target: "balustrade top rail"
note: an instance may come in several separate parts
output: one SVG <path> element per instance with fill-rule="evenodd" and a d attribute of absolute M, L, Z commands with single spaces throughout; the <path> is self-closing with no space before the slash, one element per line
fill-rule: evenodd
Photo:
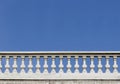
<path fill-rule="evenodd" d="M 120 55 L 120 51 L 2 51 L 1 53 L 0 51 L 0 55 Z"/>
<path fill-rule="evenodd" d="M 27 79 L 46 80 L 57 80 L 70 79 L 74 80 L 79 79 L 103 79 L 119 80 L 120 78 L 120 51 L 46 51 L 38 52 L 34 51 L 24 52 L 16 52 L 12 51 L 14 52 L 0 52 L 0 79 Z M 29 59 L 27 60 L 28 64 L 26 64 L 26 59 Z M 32 59 L 34 58 L 35 60 Z M 14 60 L 11 60 L 12 59 Z M 104 62 L 106 63 L 103 63 Z M 14 64 L 11 64 L 12 63 Z"/>

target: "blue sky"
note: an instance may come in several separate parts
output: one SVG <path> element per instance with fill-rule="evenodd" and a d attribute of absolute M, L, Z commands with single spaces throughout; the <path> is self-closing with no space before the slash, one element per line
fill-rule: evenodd
<path fill-rule="evenodd" d="M 120 19 L 120 0 L 0 0 L 0 51 L 52 51 L 54 50 L 59 51 L 63 50 L 68 51 L 86 51 L 86 50 L 90 51 L 97 50 L 95 51 L 102 50 L 108 51 L 111 50 L 120 50 Z"/>

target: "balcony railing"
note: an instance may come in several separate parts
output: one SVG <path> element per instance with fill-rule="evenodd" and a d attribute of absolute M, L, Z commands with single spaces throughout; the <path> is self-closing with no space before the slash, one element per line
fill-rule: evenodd
<path fill-rule="evenodd" d="M 56 51 L 52 51 L 54 52 L 0 52 L 0 79 L 27 79 L 46 80 L 53 80 L 70 79 L 74 80 L 79 79 L 110 79 L 115 80 L 120 79 L 120 75 L 119 68 L 120 62 L 119 60 L 120 52 L 110 51 L 103 52 L 97 51 L 92 52 L 88 51 L 84 52 L 78 52 L 72 51 L 68 52 L 60 51 L 62 52 Z"/>

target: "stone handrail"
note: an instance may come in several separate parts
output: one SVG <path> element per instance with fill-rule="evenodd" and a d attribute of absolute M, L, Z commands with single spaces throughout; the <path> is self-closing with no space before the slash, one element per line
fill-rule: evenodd
<path fill-rule="evenodd" d="M 120 52 L 118 51 L 105 51 L 107 52 L 101 51 L 87 51 L 83 52 L 75 51 L 60 51 L 62 52 L 57 51 L 53 51 L 51 52 L 48 51 L 44 52 L 0 52 L 0 79 L 28 79 L 45 80 L 53 80 L 70 79 L 74 80 L 81 79 L 109 79 L 116 80 L 120 79 L 120 74 L 118 70 L 118 65 L 119 63 L 117 59 L 119 58 L 120 54 Z M 25 72 L 25 58 L 27 57 L 29 59 L 28 70 L 29 71 Z M 2 72 L 2 67 L 3 67 L 1 62 L 3 57 L 6 59 L 5 68 L 5 72 Z M 18 57 L 21 58 L 20 72 L 17 71 L 18 66 L 17 63 Z M 33 67 L 32 59 L 34 56 L 36 60 L 35 68 L 36 68 L 34 73 L 32 69 Z M 52 63 L 50 67 L 51 69 L 50 73 L 48 70 L 48 58 L 50 58 L 52 59 Z M 63 60 L 65 58 L 66 58 L 67 64 L 66 69 L 67 67 L 67 71 L 65 73 L 64 70 L 63 70 L 65 66 L 64 67 Z M 103 56 L 106 60 L 106 64 L 104 65 L 105 71 L 104 73 L 102 69 L 103 68 L 102 61 Z M 40 59 L 43 58 L 44 58 L 44 63 L 41 67 L 40 62 Z M 14 61 L 12 66 L 10 66 L 10 58 L 13 58 Z M 71 58 L 73 58 L 75 63 L 74 66 L 71 65 Z M 60 63 L 57 66 L 56 63 L 56 58 L 59 58 Z M 110 58 L 114 59 L 113 60 L 113 64 L 114 65 L 110 66 Z M 87 58 L 90 58 L 90 65 L 87 65 Z M 95 58 L 99 59 L 97 60 L 98 64 L 95 66 Z M 113 71 L 111 73 L 110 67 L 114 68 L 113 69 Z M 42 66 L 44 70 L 42 71 L 44 72 L 41 72 L 41 68 Z M 58 66 L 59 70 L 57 73 L 56 69 Z M 88 73 L 87 69 L 89 66 L 90 70 Z M 12 72 L 10 72 L 10 67 L 12 67 Z M 74 69 L 73 73 L 71 69 L 73 67 L 74 68 Z M 81 64 L 78 62 L 80 62 L 79 58 L 81 58 Z M 99 70 L 95 71 L 95 67 Z M 79 68 L 80 69 L 81 67 L 82 71 L 80 72 Z"/>

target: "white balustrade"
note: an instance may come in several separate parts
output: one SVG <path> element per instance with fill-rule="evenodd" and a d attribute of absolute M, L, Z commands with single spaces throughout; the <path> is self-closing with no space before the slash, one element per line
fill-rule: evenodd
<path fill-rule="evenodd" d="M 2 74 L 2 77 L 1 75 L 0 79 L 120 79 L 120 75 L 118 69 L 118 64 L 119 64 L 117 60 L 120 53 L 113 53 L 115 54 L 109 53 L 102 53 L 104 54 L 96 53 L 31 53 L 16 53 L 10 54 L 12 53 L 7 54 L 3 53 L 5 54 L 0 53 L 0 74 Z M 106 61 L 106 65 L 105 66 L 106 70 L 103 74 L 102 66 L 103 68 L 102 61 L 102 57 L 105 56 Z M 67 59 L 66 61 L 67 63 L 67 71 L 65 74 L 64 69 L 63 59 L 65 55 Z M 25 57 L 29 57 L 28 72 L 25 72 L 26 65 L 25 64 Z M 111 55 L 113 58 L 113 72 L 110 72 L 110 59 Z M 47 72 L 49 71 L 48 62 L 48 58 L 49 56 L 52 60 L 51 64 L 52 63 L 50 67 L 51 67 L 51 72 Z M 87 72 L 88 67 L 87 62 L 89 60 L 86 60 L 89 55 L 90 59 L 90 72 Z M 12 67 L 13 69 L 11 73 L 10 71 L 10 66 L 11 68 L 10 61 L 10 57 L 14 58 L 13 59 L 13 63 Z M 21 71 L 19 73 L 17 69 L 18 67 L 18 62 L 20 62 L 20 60 L 17 58 L 19 57 L 21 58 L 21 63 L 20 67 Z M 43 72 L 41 72 L 41 67 L 40 62 L 42 62 L 43 61 L 39 58 L 43 57 L 44 61 L 43 66 Z M 56 64 L 56 58 L 59 58 L 59 62 L 60 62 L 58 66 L 59 70 L 60 71 L 56 72 L 57 65 Z M 4 56 L 5 58 L 5 70 L 3 69 L 2 62 Z M 36 64 L 37 65 L 33 66 L 33 57 L 37 58 L 36 59 Z M 81 56 L 83 64 L 79 64 L 79 56 L 80 58 Z M 96 73 L 95 69 L 95 62 L 99 63 L 97 64 L 96 65 L 98 69 Z M 70 60 L 73 60 L 75 64 L 76 65 L 72 66 L 72 61 Z M 80 66 L 82 66 L 82 72 L 79 71 Z M 33 70 L 32 70 L 35 66 L 35 74 Z M 95 61 L 95 56 L 96 57 L 99 59 Z M 72 58 L 73 56 L 74 60 L 70 58 Z M 72 71 L 73 69 L 74 67 L 74 71 Z"/>

